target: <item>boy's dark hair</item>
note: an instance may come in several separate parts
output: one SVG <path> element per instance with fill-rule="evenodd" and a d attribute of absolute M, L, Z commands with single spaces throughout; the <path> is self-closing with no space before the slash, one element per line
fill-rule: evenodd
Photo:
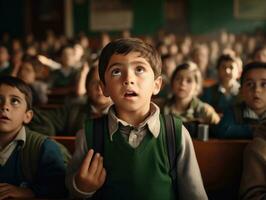
<path fill-rule="evenodd" d="M 31 110 L 32 108 L 32 93 L 31 89 L 25 82 L 18 78 L 10 76 L 2 76 L 4 77 L 0 77 L 0 86 L 2 85 L 6 85 L 17 88 L 19 91 L 25 95 L 25 100 L 27 104 L 27 110 Z"/>
<path fill-rule="evenodd" d="M 241 75 L 240 81 L 241 85 L 243 85 L 244 80 L 248 72 L 252 71 L 250 70 L 259 69 L 265 69 L 266 71 L 266 63 L 262 62 L 251 62 L 244 66 L 243 71 Z"/>
<path fill-rule="evenodd" d="M 130 53 L 131 52 L 139 52 L 141 57 L 145 58 L 148 63 L 150 64 L 156 78 L 161 75 L 161 59 L 158 53 L 155 48 L 151 45 L 137 38 L 122 38 L 113 41 L 106 45 L 102 50 L 99 60 L 99 75 L 101 80 L 105 85 L 104 75 L 109 62 L 112 55 L 117 54 L 121 54 L 126 55 Z"/>
<path fill-rule="evenodd" d="M 219 69 L 222 63 L 225 62 L 229 61 L 234 62 L 238 62 L 235 60 L 237 59 L 232 56 L 228 54 L 222 54 L 218 59 L 216 68 Z"/>

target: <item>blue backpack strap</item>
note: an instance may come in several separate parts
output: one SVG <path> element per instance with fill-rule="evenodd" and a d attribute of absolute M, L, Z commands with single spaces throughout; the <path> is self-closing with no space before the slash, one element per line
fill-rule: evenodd
<path fill-rule="evenodd" d="M 177 159 L 178 153 L 181 147 L 181 140 L 182 124 L 181 120 L 177 118 L 170 114 L 168 115 L 163 115 L 162 114 L 165 127 L 165 131 L 167 146 L 168 157 L 170 166 L 170 174 L 172 181 L 174 189 L 176 192 L 177 194 Z"/>

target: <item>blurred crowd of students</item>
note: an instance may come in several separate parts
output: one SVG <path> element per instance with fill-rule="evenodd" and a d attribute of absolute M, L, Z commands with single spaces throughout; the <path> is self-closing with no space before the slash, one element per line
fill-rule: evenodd
<path fill-rule="evenodd" d="M 160 106 L 163 113 L 173 113 L 181 117 L 187 128 L 193 132 L 198 124 L 218 124 L 224 113 L 227 109 L 243 100 L 240 93 L 240 79 L 243 66 L 251 62 L 266 62 L 266 54 L 265 38 L 262 32 L 253 35 L 243 34 L 234 34 L 222 31 L 215 37 L 181 37 L 171 33 L 160 32 L 155 37 L 147 36 L 141 38 L 155 46 L 162 58 L 162 67 L 163 85 L 159 94 L 152 99 Z M 32 121 L 40 122 L 44 117 L 48 128 L 44 133 L 50 135 L 75 135 L 78 128 L 71 128 L 59 129 L 47 121 L 56 121 L 56 119 L 66 118 L 74 113 L 68 113 L 69 107 L 74 106 L 88 104 L 92 107 L 92 116 L 106 109 L 98 110 L 99 104 L 97 100 L 101 101 L 99 94 L 101 89 L 94 82 L 87 79 L 87 74 L 92 68 L 97 67 L 99 54 L 104 46 L 113 39 L 118 38 L 102 32 L 101 37 L 90 39 L 86 34 L 81 34 L 73 39 L 69 39 L 64 36 L 57 36 L 51 31 L 47 31 L 46 38 L 41 41 L 35 40 L 33 35 L 29 35 L 23 40 L 9 38 L 7 34 L 3 35 L 0 45 L 0 75 L 10 75 L 18 77 L 27 83 L 32 88 L 35 111 L 40 118 Z M 235 138 L 234 135 L 220 133 L 211 127 L 210 136 Z M 117 37 L 129 37 L 130 33 L 126 31 Z M 247 135 L 242 137 L 237 135 L 241 138 L 251 138 Z M 66 120 L 62 124 L 68 124 Z M 51 109 L 55 107 L 61 108 Z"/>
<path fill-rule="evenodd" d="M 253 35 L 243 34 L 234 35 L 223 30 L 216 38 L 179 37 L 171 33 L 161 33 L 154 37 L 142 37 L 142 39 L 156 47 L 162 59 L 162 69 L 163 85 L 159 94 L 153 97 L 153 101 L 159 105 L 161 113 L 179 116 L 190 133 L 192 137 L 196 137 L 198 124 L 207 124 L 210 128 L 210 137 L 237 139 L 250 139 L 256 136 L 264 138 L 266 127 L 266 41 L 265 34 L 261 33 Z M 100 86 L 100 80 L 97 70 L 99 54 L 102 48 L 114 38 L 106 33 L 102 34 L 96 45 L 90 46 L 91 39 L 83 33 L 74 39 L 68 39 L 64 36 L 57 36 L 48 30 L 46 38 L 42 41 L 36 41 L 32 35 L 28 35 L 25 40 L 11 39 L 5 34 L 0 44 L 0 76 L 10 75 L 21 79 L 30 86 L 33 96 L 33 107 L 34 115 L 28 127 L 46 135 L 74 135 L 83 127 L 83 123 L 86 118 L 95 118 L 105 114 L 112 103 L 110 98 L 104 96 Z M 129 37 L 130 33 L 126 32 L 121 37 Z M 53 107 L 55 103 L 59 106 Z"/>

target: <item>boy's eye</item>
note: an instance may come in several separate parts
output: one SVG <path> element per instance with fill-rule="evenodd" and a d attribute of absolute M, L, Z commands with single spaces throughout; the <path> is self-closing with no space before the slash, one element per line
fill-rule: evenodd
<path fill-rule="evenodd" d="M 136 66 L 136 73 L 143 73 L 145 71 L 143 67 L 142 66 L 138 66 L 137 68 Z"/>
<path fill-rule="evenodd" d="M 249 81 L 245 83 L 245 86 L 250 89 L 254 88 L 255 84 L 253 82 Z"/>
<path fill-rule="evenodd" d="M 261 85 L 262 88 L 266 89 L 266 82 L 262 82 Z"/>
<path fill-rule="evenodd" d="M 11 100 L 11 104 L 14 105 L 18 105 L 20 102 L 20 100 L 16 98 L 12 98 Z"/>
<path fill-rule="evenodd" d="M 111 72 L 112 76 L 117 76 L 121 75 L 121 70 L 116 68 L 117 69 L 113 69 Z"/>

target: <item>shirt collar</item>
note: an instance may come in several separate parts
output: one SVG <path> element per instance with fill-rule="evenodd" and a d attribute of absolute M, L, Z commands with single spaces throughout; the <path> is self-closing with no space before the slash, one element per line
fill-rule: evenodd
<path fill-rule="evenodd" d="M 251 109 L 249 107 L 245 107 L 243 111 L 243 117 L 246 118 L 259 120 L 266 119 L 266 112 L 260 117 Z"/>
<path fill-rule="evenodd" d="M 22 127 L 16 136 L 8 145 L 3 148 L 0 147 L 0 165 L 4 165 L 12 153 L 17 146 L 17 145 L 21 145 L 23 147 L 25 145 L 26 137 L 26 132 L 24 127 Z"/>
<path fill-rule="evenodd" d="M 235 81 L 230 89 L 230 93 L 233 95 L 237 95 L 239 92 L 240 85 L 238 81 Z M 221 85 L 219 85 L 218 90 L 219 91 L 224 94 L 226 91 L 226 89 Z"/>
<path fill-rule="evenodd" d="M 143 122 L 139 124 L 136 128 L 142 128 L 147 125 L 148 129 L 152 135 L 156 138 L 157 138 L 160 132 L 160 120 L 159 116 L 160 114 L 160 110 L 158 106 L 153 103 L 151 103 L 150 110 L 150 114 Z M 112 137 L 119 128 L 119 124 L 121 124 L 123 126 L 129 126 L 134 127 L 133 125 L 129 124 L 116 116 L 114 105 L 110 107 L 108 114 L 108 126 L 109 130 L 110 138 L 112 141 Z"/>

